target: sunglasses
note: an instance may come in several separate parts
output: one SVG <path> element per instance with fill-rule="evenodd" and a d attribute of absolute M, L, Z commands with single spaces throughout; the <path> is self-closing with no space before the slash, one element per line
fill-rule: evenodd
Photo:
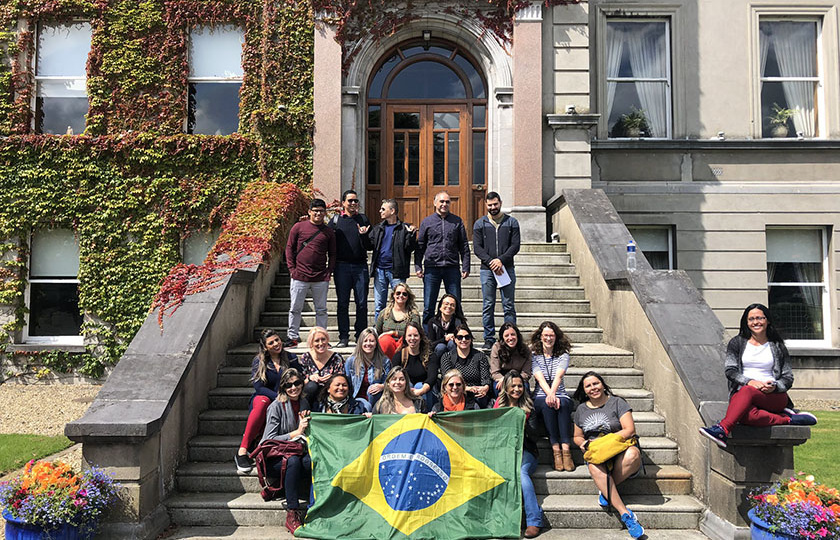
<path fill-rule="evenodd" d="M 463 386 L 463 383 L 448 383 L 446 386 L 449 388 L 459 388 Z"/>
<path fill-rule="evenodd" d="M 408 293 L 407 292 L 395 291 L 394 294 L 395 297 L 408 297 Z"/>
<path fill-rule="evenodd" d="M 455 336 L 455 339 L 459 341 L 464 341 L 472 339 L 471 336 L 467 335 L 459 335 Z"/>
<path fill-rule="evenodd" d="M 349 204 L 359 204 L 359 200 L 357 199 L 348 199 L 344 202 L 346 202 Z"/>
<path fill-rule="evenodd" d="M 303 381 L 299 380 L 291 382 L 290 382 L 283 385 L 283 388 L 287 390 L 293 387 L 296 387 L 303 386 Z"/>

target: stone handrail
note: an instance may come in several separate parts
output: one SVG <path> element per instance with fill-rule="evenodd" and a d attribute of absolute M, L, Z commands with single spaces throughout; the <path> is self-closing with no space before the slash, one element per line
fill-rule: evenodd
<path fill-rule="evenodd" d="M 793 471 L 793 445 L 804 443 L 810 435 L 809 427 L 777 426 L 770 428 L 752 428 L 740 426 L 734 431 L 727 451 L 721 451 L 697 433 L 699 427 L 717 422 L 724 416 L 728 402 L 728 389 L 724 375 L 725 329 L 683 270 L 653 270 L 642 253 L 637 251 L 637 270 L 630 272 L 626 269 L 626 245 L 632 237 L 610 201 L 601 189 L 568 189 L 548 204 L 554 231 L 565 239 L 607 343 L 633 351 L 636 367 L 644 371 L 645 387 L 655 393 L 657 412 L 665 417 L 668 434 L 679 442 L 680 463 L 693 474 L 693 493 L 710 507 L 702 525 L 703 532 L 714 538 L 735 538 L 745 533 L 746 511 L 743 494 L 750 484 L 773 481 Z"/>
<path fill-rule="evenodd" d="M 126 489 L 122 508 L 104 528 L 103 537 L 134 538 L 154 537 L 167 526 L 169 519 L 162 502 L 175 488 L 176 467 L 186 458 L 187 442 L 197 432 L 198 412 L 206 408 L 209 390 L 216 386 L 218 369 L 229 347 L 249 341 L 282 259 L 275 252 L 269 262 L 250 269 L 240 269 L 226 276 L 219 287 L 187 297 L 176 313 L 164 318 L 163 329 L 158 325 L 157 311 L 149 315 L 85 415 L 65 427 L 65 434 L 72 440 L 83 443 L 83 454 L 85 462 L 106 468 Z"/>

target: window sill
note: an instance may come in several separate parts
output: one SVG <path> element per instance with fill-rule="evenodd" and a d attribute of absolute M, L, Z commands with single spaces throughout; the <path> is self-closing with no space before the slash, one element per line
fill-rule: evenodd
<path fill-rule="evenodd" d="M 15 343 L 7 344 L 5 349 L 6 353 L 25 352 L 52 351 L 63 351 L 71 353 L 82 353 L 86 352 L 86 348 L 83 344 L 63 343 L 30 343 Z"/>
<path fill-rule="evenodd" d="M 788 349 L 791 356 L 808 356 L 831 357 L 840 357 L 840 348 L 833 347 L 828 345 L 824 346 L 814 345 L 813 346 L 807 345 L 795 345 L 788 347 Z"/>
<path fill-rule="evenodd" d="M 814 139 L 727 139 L 723 140 L 713 139 L 595 139 L 591 141 L 591 150 L 625 150 L 630 149 L 691 151 L 696 150 L 787 150 L 791 149 L 804 150 L 840 150 L 840 140 Z"/>

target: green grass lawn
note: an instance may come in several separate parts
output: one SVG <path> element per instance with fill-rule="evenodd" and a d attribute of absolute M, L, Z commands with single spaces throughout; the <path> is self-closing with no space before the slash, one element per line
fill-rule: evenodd
<path fill-rule="evenodd" d="M 794 448 L 794 459 L 796 470 L 814 475 L 816 481 L 831 487 L 840 488 L 840 467 L 838 467 L 838 458 L 840 458 L 840 411 L 813 411 L 818 419 L 818 424 L 811 427 L 811 438 L 803 445 Z"/>
<path fill-rule="evenodd" d="M 48 456 L 71 446 L 74 443 L 62 435 L 56 436 L 13 434 L 0 434 L 0 476 L 20 468 L 31 459 L 38 459 Z"/>

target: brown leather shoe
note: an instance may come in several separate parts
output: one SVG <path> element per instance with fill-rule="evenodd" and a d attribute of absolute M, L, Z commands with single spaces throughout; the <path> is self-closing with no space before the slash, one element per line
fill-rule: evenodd
<path fill-rule="evenodd" d="M 575 465 L 572 458 L 571 451 L 566 449 L 562 450 L 562 455 L 563 469 L 570 472 L 575 470 Z"/>
<path fill-rule="evenodd" d="M 564 469 L 563 464 L 563 460 L 561 450 L 557 449 L 558 450 L 553 450 L 554 470 L 559 471 L 563 471 Z"/>
<path fill-rule="evenodd" d="M 529 526 L 525 528 L 524 537 L 527 538 L 534 538 L 540 535 L 540 528 L 536 526 Z"/>

